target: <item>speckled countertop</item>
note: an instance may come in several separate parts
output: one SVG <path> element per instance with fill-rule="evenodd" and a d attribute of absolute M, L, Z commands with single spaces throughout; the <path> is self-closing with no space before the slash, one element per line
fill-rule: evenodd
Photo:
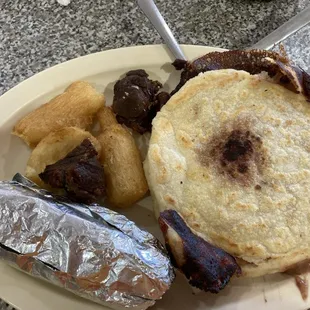
<path fill-rule="evenodd" d="M 125 0 L 73 0 L 69 6 L 63 7 L 54 0 L 0 0 L 0 95 L 18 83 L 38 72 L 51 66 L 76 57 L 108 49 L 126 46 L 162 43 L 161 39 L 137 7 L 135 1 Z M 242 48 L 249 47 L 277 28 L 310 4 L 309 0 L 183 0 L 157 0 L 158 7 L 168 22 L 180 43 L 189 44 L 200 44 L 230 48 Z M 306 42 L 310 42 L 310 24 L 285 41 L 287 52 L 303 67 L 310 68 L 310 43 L 308 49 L 303 48 Z M 0 299 L 0 310 L 11 309 L 6 305 Z"/>
<path fill-rule="evenodd" d="M 293 34 L 283 41 L 285 48 L 286 52 L 290 58 L 290 59 L 294 60 L 295 64 L 299 65 L 302 68 L 310 73 L 310 56 L 309 58 L 310 52 L 310 22 L 308 24 Z M 279 50 L 276 46 L 273 50 Z"/>
<path fill-rule="evenodd" d="M 1 0 L 0 8 L 0 94 L 27 78 L 40 71 L 55 64 L 83 55 L 107 49 L 133 45 L 161 43 L 161 39 L 137 7 L 135 1 L 125 0 L 73 0 L 69 6 L 63 7 L 54 0 Z M 310 4 L 310 0 L 264 0 L 156 0 L 159 8 L 171 26 L 179 42 L 189 44 L 201 44 L 231 48 L 242 48 L 250 46 L 268 34 Z"/>

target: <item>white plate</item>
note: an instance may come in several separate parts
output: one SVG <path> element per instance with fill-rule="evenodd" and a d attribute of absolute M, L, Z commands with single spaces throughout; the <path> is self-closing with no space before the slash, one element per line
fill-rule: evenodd
<path fill-rule="evenodd" d="M 24 172 L 25 166 L 29 153 L 28 148 L 16 137 L 10 135 L 11 130 L 18 119 L 35 108 L 61 92 L 73 81 L 82 79 L 91 82 L 104 91 L 108 101 L 111 102 L 114 82 L 128 70 L 142 68 L 148 72 L 151 78 L 162 81 L 167 89 L 171 89 L 177 82 L 178 74 L 169 75 L 173 70 L 169 63 L 173 60 L 164 46 L 143 46 L 111 50 L 79 58 L 56 66 L 40 73 L 22 83 L 0 97 L 0 179 L 9 179 L 17 172 Z M 207 309 L 252 310 L 264 309 L 299 310 L 306 310 L 310 304 L 303 301 L 293 279 L 288 276 L 278 274 L 256 279 L 236 279 L 218 295 L 203 293 L 194 296 L 192 291 L 182 276 L 178 275 L 177 279 L 167 294 L 156 305 L 153 310 L 203 310 Z M 41 281 L 35 279 L 12 268 L 0 262 L 0 297 L 6 300 L 22 310 L 86 310 L 107 309 L 94 303 L 79 298 L 72 294 Z M 136 220 L 138 224 L 156 235 L 160 234 L 156 223 L 151 214 L 150 202 L 147 198 L 139 207 L 126 211 L 126 215 Z M 211 51 L 220 49 L 196 46 L 182 46 L 186 56 L 191 59 Z"/>

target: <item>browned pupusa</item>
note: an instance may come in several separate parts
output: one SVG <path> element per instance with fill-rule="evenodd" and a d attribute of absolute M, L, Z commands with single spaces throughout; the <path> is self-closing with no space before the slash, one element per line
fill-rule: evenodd
<path fill-rule="evenodd" d="M 148 152 L 144 167 L 157 214 L 168 209 L 174 209 L 180 214 L 191 230 L 210 243 L 235 256 L 244 276 L 253 277 L 283 271 L 298 262 L 310 258 L 310 235 L 308 231 L 310 224 L 310 105 L 305 96 L 291 91 L 276 83 L 264 74 L 252 75 L 244 71 L 227 69 L 207 72 L 191 79 L 172 97 L 157 115 L 153 122 L 153 129 Z"/>

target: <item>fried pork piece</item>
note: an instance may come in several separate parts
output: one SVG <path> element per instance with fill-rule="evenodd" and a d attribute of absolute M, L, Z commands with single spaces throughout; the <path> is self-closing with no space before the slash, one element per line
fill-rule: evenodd
<path fill-rule="evenodd" d="M 173 64 L 177 70 L 183 70 L 181 74 L 181 78 L 179 83 L 171 94 L 176 93 L 186 82 L 200 73 L 208 71 L 226 69 L 231 69 L 247 71 L 251 74 L 257 74 L 262 72 L 266 72 L 278 82 L 296 93 L 302 93 L 310 99 L 310 76 L 303 70 L 290 64 L 289 60 L 285 57 L 277 53 L 263 50 L 231 50 L 233 51 L 217 52 L 211 52 L 191 62 L 187 62 L 179 59 L 175 60 Z"/>
<path fill-rule="evenodd" d="M 143 70 L 134 70 L 126 73 L 126 76 L 115 84 L 114 91 L 113 110 L 117 117 L 118 122 L 127 126 L 137 132 L 142 134 L 148 131 L 151 131 L 151 123 L 156 114 L 169 99 L 170 95 L 165 92 L 157 93 L 163 85 L 157 81 L 153 81 L 148 78 L 148 74 Z"/>
<path fill-rule="evenodd" d="M 189 279 L 189 283 L 193 286 L 205 291 L 209 291 L 213 293 L 217 293 L 227 285 L 231 277 L 235 274 L 240 276 L 241 270 L 234 257 L 219 248 L 215 247 L 196 235 L 191 231 L 178 213 L 172 209 L 161 212 L 159 219 L 160 227 L 164 235 L 167 249 L 172 258 L 173 264 Z"/>
<path fill-rule="evenodd" d="M 77 127 L 83 129 L 88 128 L 92 123 L 95 115 L 105 102 L 104 96 L 96 91 L 89 83 L 82 81 L 78 81 L 73 83 L 60 95 L 54 98 L 50 101 L 31 112 L 20 120 L 15 126 L 12 133 L 23 139 L 30 147 L 34 147 L 45 137 L 51 132 L 59 130 L 65 127 Z"/>
<path fill-rule="evenodd" d="M 97 158 L 98 153 L 89 139 L 85 139 L 81 144 L 72 151 L 64 158 L 53 164 L 47 166 L 44 172 L 39 175 L 42 180 L 54 188 L 63 188 L 67 192 L 69 197 L 82 202 L 91 203 L 104 196 L 105 192 L 104 170 Z"/>
<path fill-rule="evenodd" d="M 67 156 L 70 152 L 82 143 L 85 139 L 89 139 L 95 147 L 99 154 L 101 150 L 100 144 L 90 133 L 81 129 L 74 127 L 66 127 L 62 129 L 54 132 L 52 132 L 43 139 L 40 142 L 33 150 L 27 163 L 25 174 L 27 178 L 31 180 L 41 187 L 46 188 L 46 184 L 40 179 L 39 174 L 43 172 L 47 165 L 53 164 Z"/>

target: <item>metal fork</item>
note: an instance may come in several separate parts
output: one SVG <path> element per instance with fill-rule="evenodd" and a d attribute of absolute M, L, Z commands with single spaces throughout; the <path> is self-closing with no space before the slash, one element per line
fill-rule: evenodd
<path fill-rule="evenodd" d="M 170 50 L 177 59 L 186 59 L 179 45 L 168 26 L 153 0 L 137 0 L 138 4 L 165 42 Z M 249 48 L 270 49 L 276 44 L 282 41 L 286 38 L 291 35 L 310 22 L 310 6 L 301 12 L 267 36 Z"/>
<path fill-rule="evenodd" d="M 172 53 L 177 59 L 181 59 L 186 60 L 186 58 L 183 53 L 181 49 L 172 32 L 162 16 L 153 0 L 136 0 L 139 6 L 161 36 Z"/>

